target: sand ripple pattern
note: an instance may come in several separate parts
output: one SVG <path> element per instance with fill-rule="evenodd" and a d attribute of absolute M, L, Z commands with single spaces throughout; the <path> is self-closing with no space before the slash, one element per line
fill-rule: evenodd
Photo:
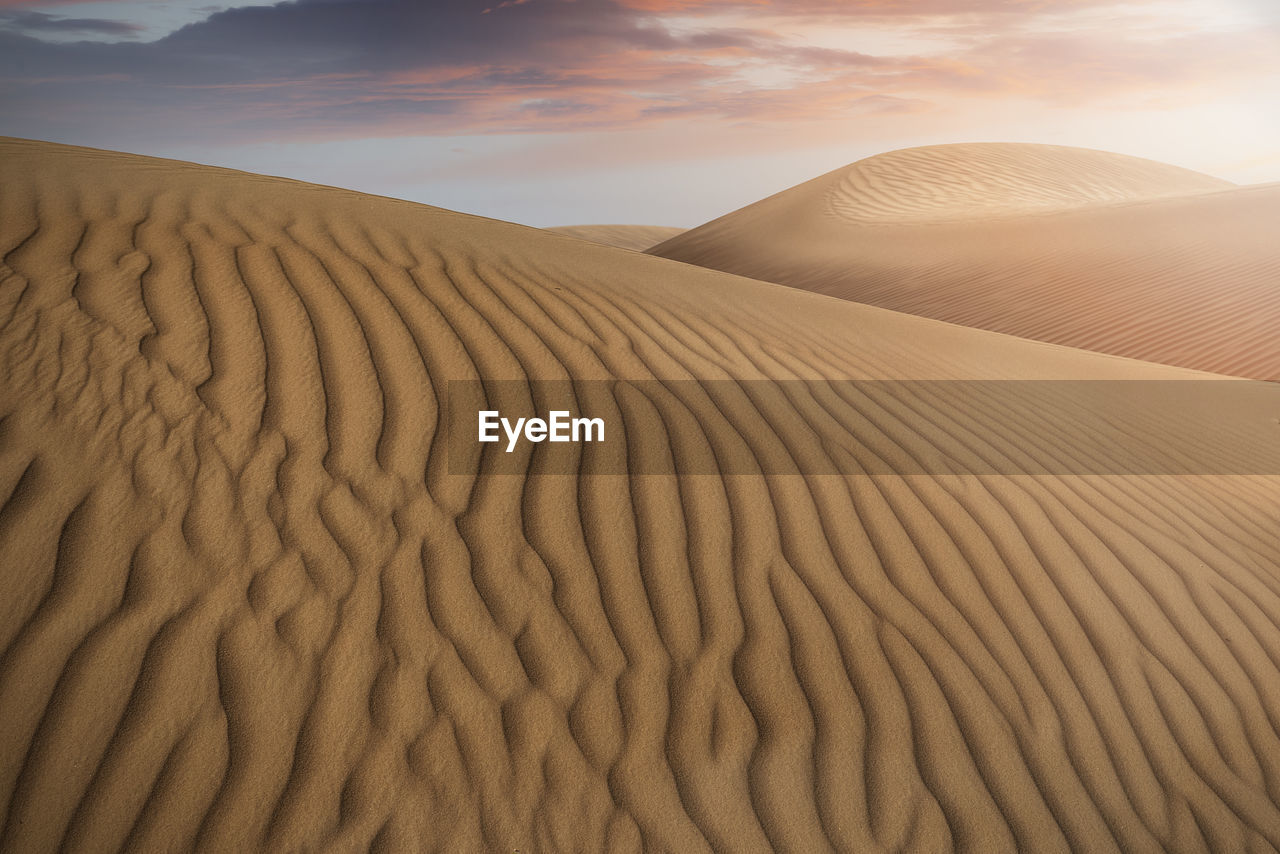
<path fill-rule="evenodd" d="M 0 509 L 0 850 L 753 851 L 1273 851 L 1280 847 L 1280 489 L 1276 478 L 754 477 L 485 477 L 449 474 L 436 429 L 446 379 L 1109 376 L 1185 376 L 1180 372 L 1014 341 L 429 208 L 202 167 L 10 140 L 0 150 Z M 822 402 L 798 400 L 789 413 L 696 399 L 671 401 L 673 446 L 776 441 L 778 419 L 814 417 Z"/>

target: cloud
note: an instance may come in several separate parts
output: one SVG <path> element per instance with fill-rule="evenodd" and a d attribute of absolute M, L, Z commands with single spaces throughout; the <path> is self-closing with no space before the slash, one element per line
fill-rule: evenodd
<path fill-rule="evenodd" d="M 532 132 L 626 128 L 688 119 L 791 122 L 918 113 L 950 98 L 1026 97 L 1048 103 L 1094 102 L 1135 93 L 1173 97 L 1239 79 L 1273 63 L 1275 43 L 1255 34 L 1188 32 L 1147 22 L 1140 43 L 1126 37 L 1136 5 L 1105 0 L 785 0 L 503 0 L 299 0 L 219 11 L 153 42 L 49 42 L 41 33 L 96 32 L 115 22 L 61 18 L 38 11 L 0 13 L 0 112 L 10 133 L 119 147 L 151 142 L 298 140 L 443 133 Z M 796 36 L 788 21 L 812 25 L 814 20 L 833 21 L 850 35 L 835 47 Z M 874 35 L 885 31 L 917 49 L 876 50 Z M 1088 26 L 1066 20 L 1082 10 L 1094 16 Z M 879 23 L 866 31 L 849 23 L 854 18 Z M 941 50 L 923 36 L 949 44 Z"/>
<path fill-rule="evenodd" d="M 1119 5 L 1115 0 L 1005 0 L 619 0 L 629 8 L 656 14 L 723 14 L 731 11 L 782 16 L 816 16 L 850 18 L 920 18 L 939 15 L 958 15 L 974 13 L 1002 13 L 1024 17 L 1047 11 L 1057 11 Z M 1160 0 L 1129 0 L 1129 5 L 1156 2 Z"/>
<path fill-rule="evenodd" d="M 677 37 L 646 17 L 606 0 L 532 2 L 494 7 L 489 14 L 470 0 L 443 0 L 429 4 L 396 0 L 304 0 L 300 2 L 226 10 L 151 43 L 51 43 L 12 30 L 0 32 L 0 108 L 13 124 L 66 133 L 76 117 L 114 138 L 142 120 L 151 132 L 175 138 L 188 134 L 233 138 L 385 132 L 435 132 L 473 127 L 529 128 L 538 124 L 599 126 L 640 113 L 627 87 L 667 88 L 708 82 L 724 73 L 678 58 L 679 52 L 700 56 L 759 47 L 747 34 L 716 32 Z"/>
<path fill-rule="evenodd" d="M 142 26 L 122 21 L 88 18 L 67 18 L 30 10 L 24 10 L 15 12 L 0 12 L 0 29 L 17 32 L 63 34 L 96 34 L 112 36 L 133 36 L 142 31 Z"/>

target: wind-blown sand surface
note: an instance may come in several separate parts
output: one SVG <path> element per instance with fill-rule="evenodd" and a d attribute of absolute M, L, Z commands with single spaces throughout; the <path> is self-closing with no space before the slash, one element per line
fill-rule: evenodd
<path fill-rule="evenodd" d="M 676 227 L 632 225 L 580 225 L 552 227 L 545 230 L 605 245 L 640 251 L 648 249 L 685 231 L 685 229 Z"/>
<path fill-rule="evenodd" d="M 0 785 L 3 851 L 96 850 L 657 850 L 1267 851 L 1280 846 L 1280 478 L 1259 476 L 596 476 L 451 474 L 437 425 L 448 379 L 1199 378 L 1238 400 L 1209 414 L 1228 436 L 1273 413 L 1267 387 L 966 329 L 422 206 L 207 167 L 9 140 L 0 144 Z M 817 456 L 873 431 L 855 410 L 817 397 L 757 411 L 748 394 L 716 400 L 687 396 L 653 402 L 675 426 L 637 445 L 726 452 L 738 446 Z M 963 425 L 887 419 L 885 435 L 935 437 L 941 449 L 984 438 Z M 1082 439 L 1067 426 L 1052 435 L 1022 435 L 1029 454 L 1069 454 Z M 1224 441 L 1206 454 L 1261 455 L 1265 443 Z"/>
<path fill-rule="evenodd" d="M 1280 184 L 1243 187 L 1183 169 L 1136 158 L 1082 149 L 1022 144 L 953 144 L 897 151 L 868 158 L 698 227 L 650 249 L 653 254 L 909 313 L 1050 342 L 1169 364 L 1259 379 L 1280 379 L 1280 347 L 1275 346 L 1275 330 L 1280 328 L 1280 244 L 1274 239 L 1280 216 Z"/>

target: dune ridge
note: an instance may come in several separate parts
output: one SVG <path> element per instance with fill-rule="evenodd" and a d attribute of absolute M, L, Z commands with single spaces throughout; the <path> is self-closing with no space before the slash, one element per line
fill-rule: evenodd
<path fill-rule="evenodd" d="M 533 450 L 524 476 L 450 474 L 437 424 L 447 379 L 699 379 L 988 378 L 1205 379 L 1211 376 L 970 330 L 427 207 L 200 166 L 9 139 L 0 145 L 0 708 L 0 850 L 103 850 L 967 850 L 1267 851 L 1280 847 L 1280 554 L 1277 477 L 760 477 L 539 476 Z M 826 453 L 790 421 L 860 431 L 859 402 L 809 398 L 761 411 L 744 395 L 618 402 L 663 410 L 673 427 L 650 440 L 692 454 L 743 443 L 797 455 Z M 1070 451 L 1069 424 L 1060 435 L 1027 439 L 1030 453 Z M 925 430 L 977 441 L 962 426 L 903 423 L 894 430 Z"/>
<path fill-rule="evenodd" d="M 1226 181 L 1158 162 L 1106 152 L 1060 146 L 958 143 L 894 151 L 867 158 L 817 181 L 834 184 L 826 193 L 827 210 L 846 221 L 865 223 L 948 221 L 978 216 L 1015 216 L 1223 190 L 1236 186 Z"/>
<path fill-rule="evenodd" d="M 652 254 L 917 315 L 1013 335 L 1144 360 L 1263 380 L 1280 379 L 1280 354 L 1269 331 L 1280 325 L 1280 254 L 1271 235 L 1280 212 L 1280 184 L 1243 187 L 1175 167 L 1104 152 L 1026 144 L 955 144 L 904 150 L 871 157 L 683 233 L 649 250 Z"/>
<path fill-rule="evenodd" d="M 547 231 L 577 238 L 609 246 L 640 251 L 650 248 L 683 232 L 685 229 L 676 227 L 631 225 L 579 225 L 550 227 Z"/>

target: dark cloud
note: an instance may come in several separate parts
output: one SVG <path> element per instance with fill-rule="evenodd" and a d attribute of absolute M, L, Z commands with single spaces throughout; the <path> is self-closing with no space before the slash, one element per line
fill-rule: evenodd
<path fill-rule="evenodd" d="M 541 0 L 492 9 L 472 0 L 302 0 L 270 6 L 243 7 L 216 13 L 204 21 L 184 27 L 156 44 L 157 50 L 238 62 L 260 73 L 294 74 L 300 61 L 318 73 L 375 72 L 458 65 L 524 63 L 602 54 L 625 49 L 657 50 L 674 47 L 679 42 L 660 28 L 647 25 L 644 17 L 609 0 Z"/>
<path fill-rule="evenodd" d="M 13 12 L 0 12 L 0 29 L 18 32 L 60 34 L 95 34 L 113 36 L 133 36 L 142 31 L 143 27 L 127 22 L 103 19 L 83 18 L 68 18 L 30 10 L 22 10 Z"/>
<path fill-rule="evenodd" d="M 418 131 L 441 130 L 444 116 L 465 125 L 468 116 L 490 125 L 506 116 L 521 126 L 534 114 L 562 121 L 600 112 L 579 90 L 636 84 L 635 71 L 618 57 L 653 57 L 676 51 L 758 50 L 759 37 L 748 32 L 714 32 L 675 36 L 649 16 L 610 0 L 535 0 L 493 6 L 471 0 L 301 0 L 268 6 L 242 7 L 216 12 L 159 40 L 145 43 L 54 43 L 35 38 L 33 31 L 0 30 L 0 111 L 20 133 L 65 121 L 49 119 L 52 112 L 90 92 L 108 99 L 119 111 L 103 118 L 107 129 L 125 129 L 143 114 L 151 132 L 177 139 L 189 134 L 240 135 L 255 126 L 263 136 L 332 132 L 343 117 L 362 117 L 404 131 L 416 116 Z M 672 67 L 644 69 L 644 81 L 672 83 Z M 198 113 L 198 124 L 163 122 L 183 114 Z M 72 111 L 77 115 L 106 112 L 96 102 Z"/>
<path fill-rule="evenodd" d="M 733 46 L 756 47 L 751 33 L 715 32 L 676 37 L 648 16 L 609 0 L 531 0 L 494 9 L 470 0 L 299 0 L 268 6 L 241 7 L 215 13 L 160 40 L 143 44 L 57 47 L 34 39 L 10 43 L 0 65 L 5 76 L 47 76 L 58 73 L 126 74 L 139 81 L 218 85 L 292 80 L 323 75 L 359 74 L 378 75 L 427 69 L 485 67 L 498 70 L 573 67 L 628 51 L 714 50 Z"/>

